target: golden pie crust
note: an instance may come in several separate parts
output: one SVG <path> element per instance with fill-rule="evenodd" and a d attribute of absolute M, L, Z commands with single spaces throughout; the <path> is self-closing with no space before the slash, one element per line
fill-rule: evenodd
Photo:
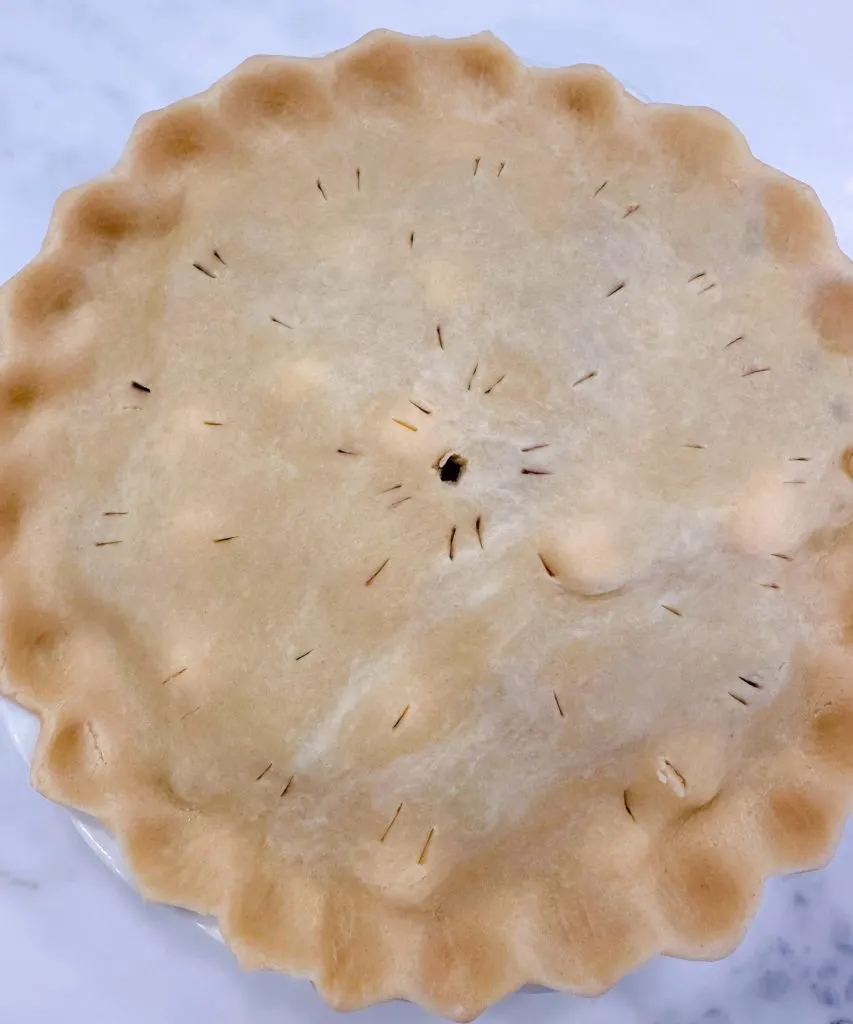
<path fill-rule="evenodd" d="M 48 797 L 97 815 L 117 836 L 144 895 L 216 916 L 241 964 L 307 976 L 333 1006 L 350 1009 L 400 996 L 462 1021 L 526 982 L 597 994 L 656 951 L 693 959 L 724 956 L 739 941 L 767 875 L 819 865 L 831 854 L 853 794 L 853 376 L 853 273 L 813 192 L 754 159 L 739 133 L 716 112 L 638 102 L 600 68 L 529 69 L 491 35 L 448 41 L 377 32 L 323 59 L 252 58 L 203 94 L 142 118 L 114 171 L 60 197 L 41 254 L 0 291 L 2 584 L 7 694 L 42 718 L 33 782 Z"/>

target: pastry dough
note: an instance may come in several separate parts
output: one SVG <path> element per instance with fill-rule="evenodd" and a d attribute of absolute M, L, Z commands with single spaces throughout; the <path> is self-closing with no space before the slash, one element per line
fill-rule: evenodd
<path fill-rule="evenodd" d="M 378 32 L 322 59 L 252 58 L 203 94 L 142 118 L 114 171 L 60 197 L 42 253 L 0 291 L 1 582 L 9 695 L 42 718 L 33 782 L 49 797 L 97 815 L 118 837 L 143 894 L 216 916 L 240 963 L 308 976 L 331 1004 L 348 1009 L 400 996 L 462 1021 L 527 981 L 592 995 L 653 954 L 721 957 L 739 940 L 767 875 L 818 865 L 830 855 L 853 792 L 853 488 L 848 451 L 853 441 L 853 273 L 813 192 L 755 160 L 738 132 L 716 112 L 638 102 L 599 68 L 529 69 L 491 35 L 448 41 Z"/>

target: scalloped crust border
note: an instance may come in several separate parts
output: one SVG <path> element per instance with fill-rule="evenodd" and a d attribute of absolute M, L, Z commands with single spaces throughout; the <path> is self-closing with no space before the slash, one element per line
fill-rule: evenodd
<path fill-rule="evenodd" d="M 328 879 L 322 888 L 304 866 L 290 863 L 287 877 L 276 876 L 224 821 L 210 840 L 210 821 L 135 785 L 127 775 L 111 775 L 109 791 L 91 765 L 87 727 L 36 685 L 53 614 L 30 604 L 28 574 L 15 560 L 15 532 L 30 486 L 25 444 L 16 438 L 33 404 L 62 384 L 63 368 L 75 357 L 58 346 L 50 374 L 38 371 L 28 354 L 88 298 L 91 268 L 128 239 L 166 234 L 180 217 L 183 192 L 195 162 L 230 158 L 241 134 L 322 128 L 333 116 L 336 92 L 364 103 L 433 111 L 442 97 L 424 87 L 423 75 L 436 67 L 480 119 L 501 118 L 523 89 L 554 118 L 569 118 L 577 131 L 597 129 L 644 109 L 653 141 L 670 159 L 675 177 L 714 181 L 753 178 L 764 185 L 765 245 L 780 263 L 800 266 L 811 284 L 811 323 L 827 351 L 853 356 L 853 272 L 838 248 L 829 220 L 811 189 L 755 161 L 735 127 L 713 111 L 640 103 L 599 67 L 526 70 L 512 52 L 488 33 L 454 40 L 422 39 L 380 30 L 335 53 L 319 58 L 252 57 L 203 93 L 141 117 L 117 166 L 105 176 L 60 196 L 40 255 L 0 291 L 0 328 L 8 344 L 0 387 L 0 428 L 4 442 L 0 520 L 5 643 L 13 676 L 7 694 L 37 714 L 43 724 L 33 771 L 33 783 L 49 798 L 96 814 L 117 838 L 145 895 L 219 917 L 225 938 L 245 967 L 273 968 L 308 977 L 331 1005 L 346 1010 L 403 997 L 446 1017 L 466 1021 L 527 982 L 596 995 L 657 952 L 689 958 L 721 958 L 737 945 L 768 875 L 819 866 L 830 858 L 853 800 L 853 657 L 838 649 L 815 665 L 803 664 L 804 692 L 784 696 L 780 712 L 799 742 L 755 763 L 748 777 L 680 820 L 665 849 L 641 857 L 656 897 L 640 907 L 627 904 L 600 922 L 595 904 L 546 892 L 550 878 L 498 883 L 489 905 L 467 906 L 452 916 L 441 905 L 417 911 L 392 905 L 346 878 Z M 246 865 L 246 878 L 234 884 L 234 863 Z"/>

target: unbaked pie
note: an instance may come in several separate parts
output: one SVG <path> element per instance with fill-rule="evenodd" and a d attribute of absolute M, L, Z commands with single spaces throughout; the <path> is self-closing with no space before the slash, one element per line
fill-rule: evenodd
<path fill-rule="evenodd" d="M 42 253 L 2 289 L 2 572 L 8 695 L 42 718 L 33 782 L 49 798 L 96 814 L 117 836 L 144 895 L 216 916 L 241 964 L 305 975 L 338 1008 L 403 997 L 462 1020 L 526 982 L 596 994 L 652 954 L 718 958 L 738 942 L 767 875 L 818 865 L 830 855 L 853 795 L 853 273 L 812 190 L 757 162 L 734 127 L 712 111 L 639 102 L 599 68 L 529 69 L 491 35 L 448 41 L 377 32 L 323 59 L 252 58 L 203 94 L 142 118 L 115 170 L 59 199 Z"/>

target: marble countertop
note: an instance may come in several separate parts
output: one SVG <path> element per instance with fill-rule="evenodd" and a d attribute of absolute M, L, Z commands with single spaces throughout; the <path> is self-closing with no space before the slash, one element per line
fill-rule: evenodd
<path fill-rule="evenodd" d="M 814 185 L 834 219 L 842 246 L 853 254 L 853 138 L 849 113 L 853 84 L 848 42 L 853 35 L 853 8 L 832 0 L 718 0 L 713 5 L 661 0 L 434 0 L 422 6 L 400 0 L 140 0 L 0 0 L 0 281 L 10 276 L 37 251 L 57 193 L 105 170 L 116 159 L 135 119 L 143 112 L 202 89 L 249 54 L 263 52 L 314 54 L 333 49 L 380 25 L 411 32 L 459 35 L 490 27 L 531 63 L 556 65 L 584 61 L 601 63 L 649 98 L 713 105 L 736 120 L 761 158 Z M 305 983 L 269 975 L 240 973 L 229 953 L 178 911 L 146 904 L 98 861 L 74 830 L 67 814 L 29 789 L 25 764 L 0 734 L 0 1022 L 32 1024 L 53 1020 L 83 1024 L 181 1024 L 190 1019 L 212 1024 L 321 1024 L 338 1019 Z M 483 1016 L 484 1024 L 510 1024 L 531 1017 L 544 1024 L 853 1024 L 853 827 L 828 869 L 771 882 L 756 920 L 739 950 L 726 961 L 705 965 L 657 959 L 593 1002 L 555 994 L 515 995 Z M 353 1015 L 353 1024 L 427 1024 L 430 1018 L 412 1006 L 394 1004 Z"/>

